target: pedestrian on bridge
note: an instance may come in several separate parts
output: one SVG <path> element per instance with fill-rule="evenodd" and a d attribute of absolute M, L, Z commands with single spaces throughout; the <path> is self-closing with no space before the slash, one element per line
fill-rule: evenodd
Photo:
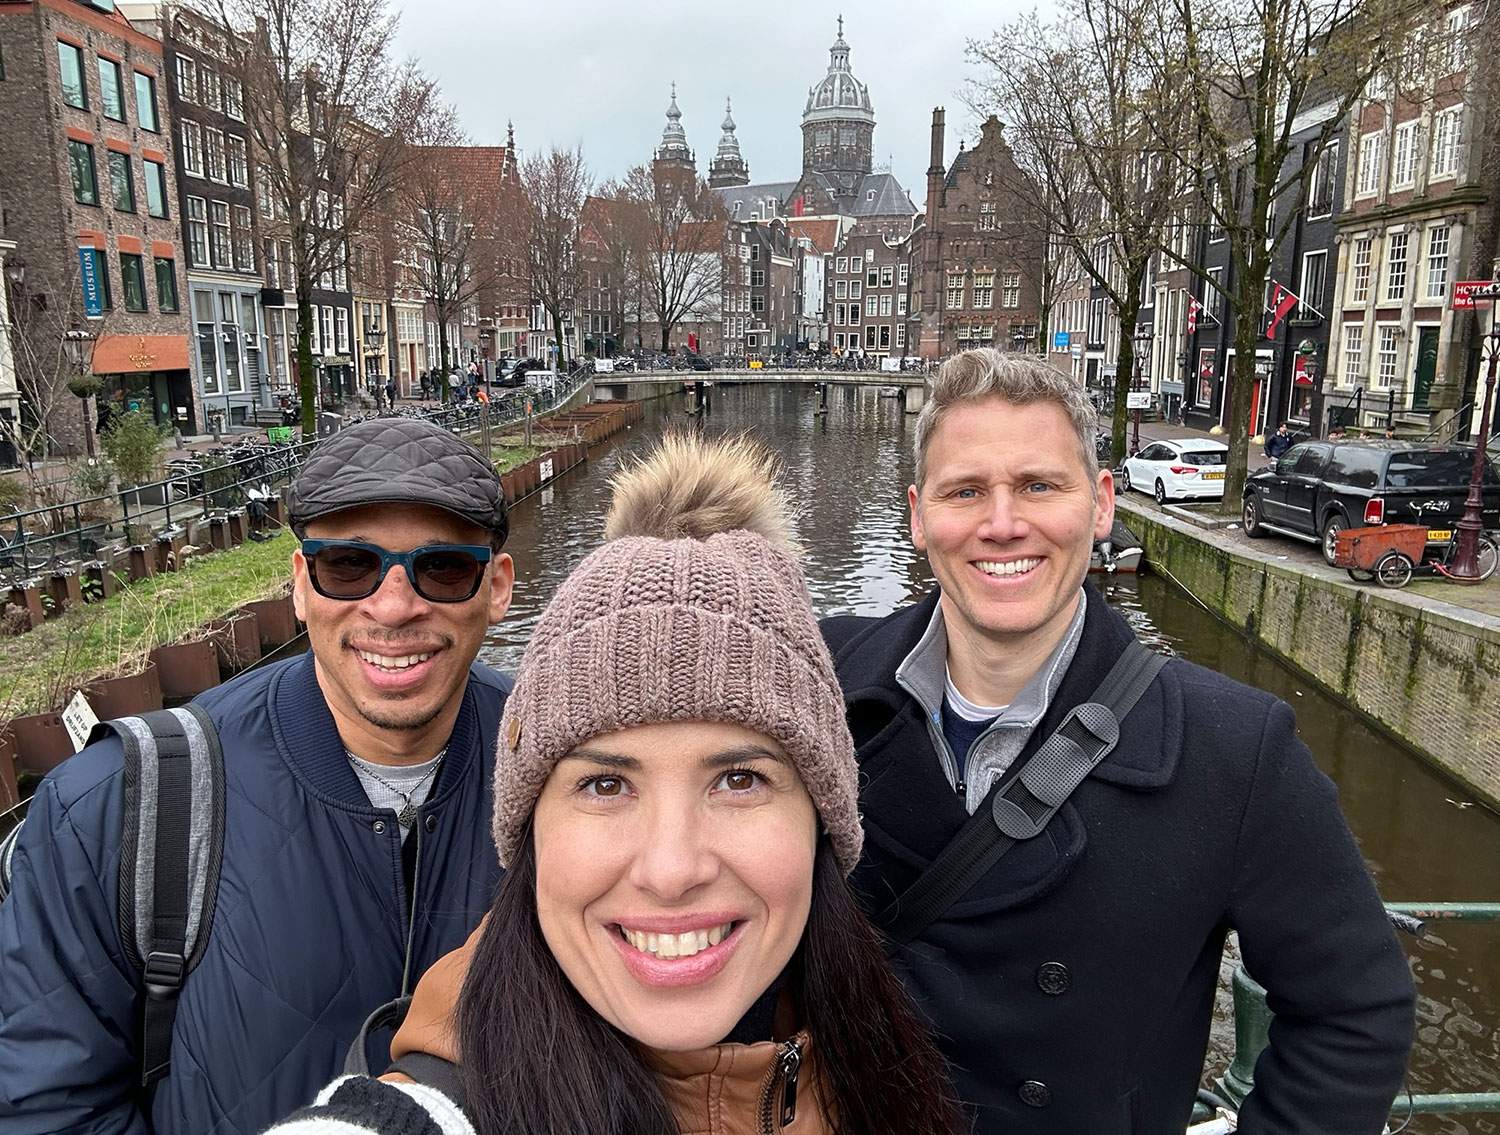
<path fill-rule="evenodd" d="M 922 601 L 881 619 L 844 616 L 824 620 L 861 764 L 865 855 L 852 880 L 892 940 L 894 958 L 932 1021 L 981 1135 L 1164 1135 L 1185 1130 L 1201 1078 L 1223 947 L 1231 930 L 1277 1018 L 1238 1122 L 1241 1133 L 1380 1133 L 1401 1082 L 1413 1031 L 1413 988 L 1406 961 L 1328 781 L 1297 737 L 1292 709 L 1274 697 L 1174 657 L 1162 668 L 1085 579 L 1093 543 L 1111 532 L 1114 482 L 1095 457 L 1096 412 L 1079 386 L 1041 360 L 985 349 L 960 353 L 942 366 L 914 427 L 916 466 L 908 502 L 913 543 L 927 555 L 939 585 Z"/>
<path fill-rule="evenodd" d="M 80 1132 L 121 1135 L 251 1134 L 303 1105 L 339 1070 L 370 1009 L 411 990 L 422 970 L 463 943 L 489 905 L 500 871 L 488 830 L 495 741 L 509 680 L 475 662 L 482 638 L 508 607 L 513 578 L 500 480 L 486 457 L 444 429 L 416 419 L 384 418 L 357 423 L 321 443 L 291 487 L 289 520 L 302 541 L 290 564 L 295 613 L 306 625 L 310 653 L 247 673 L 199 697 L 223 752 L 222 815 L 193 814 L 193 823 L 223 825 L 208 929 L 162 1033 L 158 977 L 149 993 L 127 958 L 116 910 L 127 785 L 121 740 L 103 739 L 58 766 L 37 788 L 13 864 L 13 891 L 0 907 L 0 1128 L 7 1135 Z M 142 1075 L 158 1059 L 170 1060 L 164 1075 Z"/>

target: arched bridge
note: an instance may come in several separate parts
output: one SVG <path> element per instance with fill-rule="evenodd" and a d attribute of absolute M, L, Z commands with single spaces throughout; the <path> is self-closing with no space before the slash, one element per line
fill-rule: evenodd
<path fill-rule="evenodd" d="M 689 371 L 683 370 L 600 373 L 594 376 L 595 397 L 603 399 L 632 399 L 660 392 L 663 387 L 693 388 L 698 384 L 765 384 L 794 383 L 812 386 L 867 386 L 888 387 L 900 390 L 907 412 L 919 411 L 924 401 L 926 373 L 920 370 L 894 372 L 880 371 L 810 370 L 771 368 L 753 369 L 715 369 L 711 371 Z"/>

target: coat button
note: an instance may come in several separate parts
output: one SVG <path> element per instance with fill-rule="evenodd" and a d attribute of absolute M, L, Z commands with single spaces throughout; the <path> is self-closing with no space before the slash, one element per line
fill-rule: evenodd
<path fill-rule="evenodd" d="M 385 821 L 381 820 L 377 820 L 372 823 L 372 830 L 376 835 L 384 834 L 386 826 Z"/>
<path fill-rule="evenodd" d="M 425 830 L 430 833 L 434 832 L 437 826 L 437 819 L 435 815 L 428 815 L 425 819 Z"/>
<path fill-rule="evenodd" d="M 1050 1105 L 1051 1099 L 1050 1089 L 1043 1082 L 1032 1080 L 1024 1081 L 1019 1090 L 1019 1095 L 1022 1102 L 1028 1106 L 1035 1108 L 1044 1108 Z"/>
<path fill-rule="evenodd" d="M 1071 986 L 1071 975 L 1065 964 L 1057 962 L 1047 962 L 1040 966 L 1036 974 L 1036 984 L 1041 991 L 1050 996 L 1057 996 L 1067 992 Z"/>

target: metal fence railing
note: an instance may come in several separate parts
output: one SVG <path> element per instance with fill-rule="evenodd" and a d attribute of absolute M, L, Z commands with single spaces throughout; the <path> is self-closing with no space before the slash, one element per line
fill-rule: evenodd
<path fill-rule="evenodd" d="M 276 443 L 244 441 L 170 461 L 168 477 L 94 497 L 77 498 L 0 516 L 0 580 L 21 581 L 70 560 L 89 560 L 103 545 L 128 538 L 133 525 L 165 530 L 206 514 L 242 506 L 255 494 L 274 493 L 293 478 L 317 442 Z M 484 401 L 433 409 L 402 408 L 395 414 L 426 418 L 462 436 L 482 439 L 486 432 L 525 422 L 569 403 L 593 379 L 591 373 L 559 377 L 556 383 L 542 388 L 518 388 Z M 362 419 L 334 419 L 338 428 Z"/>

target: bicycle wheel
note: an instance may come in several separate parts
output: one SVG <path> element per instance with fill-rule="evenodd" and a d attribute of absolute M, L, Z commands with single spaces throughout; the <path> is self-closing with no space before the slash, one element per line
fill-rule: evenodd
<path fill-rule="evenodd" d="M 1392 588 L 1403 588 L 1413 576 L 1413 565 L 1411 560 L 1399 552 L 1391 551 L 1380 558 L 1375 565 L 1374 572 L 1376 582 L 1383 587 Z"/>
<path fill-rule="evenodd" d="M 1500 554 L 1494 541 L 1489 536 L 1481 535 L 1479 539 L 1476 559 L 1479 579 L 1486 580 L 1493 576 L 1500 561 Z"/>

